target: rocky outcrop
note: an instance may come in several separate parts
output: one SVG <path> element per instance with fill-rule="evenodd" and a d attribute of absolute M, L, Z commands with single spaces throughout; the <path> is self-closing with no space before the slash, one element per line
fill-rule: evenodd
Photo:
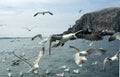
<path fill-rule="evenodd" d="M 109 31 L 120 32 L 120 8 L 118 7 L 115 8 L 108 8 L 98 11 L 85 14 L 79 19 L 78 19 L 72 27 L 73 28 L 70 28 L 66 31 L 64 32 L 65 34 L 75 32 L 80 30 L 84 30 L 88 29 L 94 32 L 97 32 L 105 30 L 103 31 Z"/>

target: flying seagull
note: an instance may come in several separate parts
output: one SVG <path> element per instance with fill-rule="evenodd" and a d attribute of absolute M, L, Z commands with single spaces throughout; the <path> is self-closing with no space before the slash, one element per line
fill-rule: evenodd
<path fill-rule="evenodd" d="M 32 29 L 26 28 L 25 27 L 26 30 L 31 31 L 32 31 Z"/>
<path fill-rule="evenodd" d="M 119 50 L 114 56 L 109 58 L 110 57 L 106 57 L 103 62 L 103 71 L 105 71 L 105 69 L 106 63 L 110 63 L 113 62 L 118 61 L 119 57 L 118 59 L 120 52 Z"/>
<path fill-rule="evenodd" d="M 41 34 L 36 34 L 38 35 L 33 36 L 31 40 L 33 40 L 38 37 L 42 40 L 43 39 Z"/>
<path fill-rule="evenodd" d="M 45 11 L 43 12 L 38 12 L 34 14 L 34 18 L 35 17 L 39 14 L 45 15 L 47 13 L 51 15 L 52 15 L 54 14 L 49 11 Z"/>
<path fill-rule="evenodd" d="M 69 40 L 77 39 L 77 36 L 75 35 L 80 34 L 78 33 L 82 31 L 78 31 L 78 32 L 66 34 L 54 34 L 50 36 L 49 41 L 49 55 L 51 55 L 51 46 L 52 42 L 54 42 L 58 41 L 58 44 L 57 42 L 56 47 L 60 46 L 64 46 L 65 43 Z"/>
<path fill-rule="evenodd" d="M 109 42 L 110 42 L 116 39 L 120 40 L 120 32 L 118 32 L 114 33 L 111 37 L 110 35 Z"/>
<path fill-rule="evenodd" d="M 39 62 L 40 60 L 43 56 L 45 52 L 45 51 L 44 47 L 42 47 L 42 51 L 40 51 L 38 56 L 33 65 L 27 61 L 23 59 L 17 55 L 16 55 L 14 51 L 13 52 L 14 57 L 15 56 L 29 65 L 29 66 L 32 68 L 28 71 L 33 73 L 36 74 L 38 73 L 39 66 Z"/>
<path fill-rule="evenodd" d="M 96 49 L 92 48 L 89 49 L 85 51 L 81 51 L 77 48 L 73 46 L 70 46 L 70 48 L 72 48 L 76 50 L 77 52 L 74 56 L 75 63 L 80 67 L 82 67 L 83 63 L 88 60 L 87 59 L 86 57 L 91 54 L 100 55 L 105 53 L 107 51 L 101 48 Z M 78 51 L 79 51 L 79 52 L 78 53 Z"/>

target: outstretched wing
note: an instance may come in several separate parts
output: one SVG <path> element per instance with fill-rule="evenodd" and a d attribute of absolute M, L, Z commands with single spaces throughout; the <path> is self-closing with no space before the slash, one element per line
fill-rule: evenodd
<path fill-rule="evenodd" d="M 49 11 L 44 12 L 46 13 L 50 13 L 48 14 L 52 15 L 54 14 Z"/>
<path fill-rule="evenodd" d="M 89 49 L 87 51 L 89 55 L 92 54 L 102 55 L 103 54 L 107 51 L 101 48 L 96 49 L 92 48 Z"/>
<path fill-rule="evenodd" d="M 43 14 L 43 12 L 38 12 L 34 14 L 33 17 L 35 17 L 39 14 Z"/>
<path fill-rule="evenodd" d="M 78 53 L 80 50 L 74 46 L 70 46 L 68 47 L 75 49 Z"/>
<path fill-rule="evenodd" d="M 120 40 L 120 32 L 116 32 L 118 33 L 114 33 L 111 37 L 110 35 L 109 42 L 112 41 L 116 40 L 116 39 Z"/>
<path fill-rule="evenodd" d="M 24 59 L 23 59 L 17 55 L 16 55 L 14 51 L 12 53 L 13 55 L 26 63 L 31 67 L 33 67 L 33 65 L 29 63 L 29 62 Z"/>
<path fill-rule="evenodd" d="M 33 36 L 31 40 L 33 40 L 38 37 L 42 40 L 43 39 L 41 34 L 38 34 L 34 36 L 34 38 Z"/>
<path fill-rule="evenodd" d="M 38 56 L 34 63 L 34 65 L 39 63 L 40 60 L 43 56 L 45 52 L 45 50 L 43 46 L 42 51 L 40 51 Z"/>

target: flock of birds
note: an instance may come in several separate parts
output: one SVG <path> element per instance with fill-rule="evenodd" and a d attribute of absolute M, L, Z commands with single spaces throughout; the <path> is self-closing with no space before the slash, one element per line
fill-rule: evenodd
<path fill-rule="evenodd" d="M 106 31 L 108 30 L 104 31 L 100 31 L 99 33 L 96 33 L 88 29 L 84 30 L 80 30 L 76 32 L 67 34 L 56 34 L 50 35 L 48 39 L 43 39 L 42 34 L 38 34 L 31 38 L 33 39 L 30 40 L 36 40 L 34 39 L 39 37 L 42 41 L 41 41 L 43 46 L 41 51 L 39 53 L 37 58 L 34 63 L 34 64 L 29 63 L 26 59 L 23 58 L 25 57 L 21 57 L 16 54 L 14 53 L 16 52 L 12 52 L 12 54 L 22 61 L 29 65 L 30 67 L 29 73 L 30 72 L 31 72 L 35 74 L 38 74 L 39 64 L 39 63 L 41 59 L 44 55 L 45 53 L 45 49 L 44 44 L 47 42 L 49 42 L 49 55 L 51 55 L 51 48 L 53 47 L 64 46 L 65 43 L 70 40 L 83 39 L 94 41 L 98 40 L 102 40 L 104 36 L 109 36 L 111 37 L 107 40 L 109 41 L 113 41 L 117 39 L 120 40 L 120 32 Z M 80 67 L 82 67 L 85 62 L 86 62 L 90 55 L 94 54 L 95 55 L 103 55 L 106 51 L 105 49 L 101 48 L 91 48 L 87 50 L 83 51 L 79 50 L 80 49 L 74 46 L 68 46 L 71 48 L 76 50 L 77 52 L 74 56 L 74 60 L 76 64 Z M 120 51 L 119 51 L 112 57 L 106 57 L 103 62 L 103 69 L 105 72 L 106 63 L 111 63 L 115 61 L 118 61 L 118 56 L 119 58 Z M 44 14 L 48 14 L 52 15 L 54 14 L 49 11 L 46 11 L 42 12 L 38 12 L 34 14 L 34 18 L 35 17 L 39 14 L 46 15 Z M 59 67 L 65 69 L 63 70 L 69 72 L 70 70 L 70 68 L 66 66 L 61 66 L 63 67 Z M 10 68 L 7 69 L 8 73 L 8 76 L 11 77 L 12 77 L 12 73 Z M 64 73 L 60 74 L 56 74 L 56 76 L 63 77 L 64 77 Z M 73 70 L 74 73 L 79 73 L 79 69 L 75 69 L 77 70 Z M 92 65 L 96 65 L 97 63 L 98 62 L 94 62 L 93 64 L 92 62 Z M 26 30 L 31 31 L 31 29 L 27 28 L 25 28 Z M 48 71 L 47 69 L 46 74 L 50 73 L 49 69 Z M 23 74 L 24 73 L 20 72 L 20 75 L 23 76 Z M 93 43 L 93 42 L 89 45 L 91 46 Z M 78 11 L 80 12 L 83 10 Z"/>

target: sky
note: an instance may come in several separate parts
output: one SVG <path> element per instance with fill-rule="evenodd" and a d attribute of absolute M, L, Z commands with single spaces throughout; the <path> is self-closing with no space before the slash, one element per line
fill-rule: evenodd
<path fill-rule="evenodd" d="M 120 7 L 120 0 L 63 0 L 65 1 L 59 0 L 0 0 L 0 37 L 31 37 L 37 34 L 41 34 L 44 36 L 48 36 L 52 34 L 58 34 L 62 33 L 67 30 L 70 26 L 70 25 L 74 25 L 76 20 L 80 19 L 80 17 L 84 14 L 95 11 L 100 10 L 105 8 L 114 7 Z M 54 15 L 52 16 L 48 14 L 44 15 L 45 16 L 39 14 L 38 16 L 34 17 L 32 16 L 37 12 L 41 12 L 43 11 L 49 11 L 53 13 Z M 25 28 L 28 28 L 32 30 L 30 31 L 29 31 Z M 83 10 L 80 12 L 79 14 L 79 10 Z"/>

